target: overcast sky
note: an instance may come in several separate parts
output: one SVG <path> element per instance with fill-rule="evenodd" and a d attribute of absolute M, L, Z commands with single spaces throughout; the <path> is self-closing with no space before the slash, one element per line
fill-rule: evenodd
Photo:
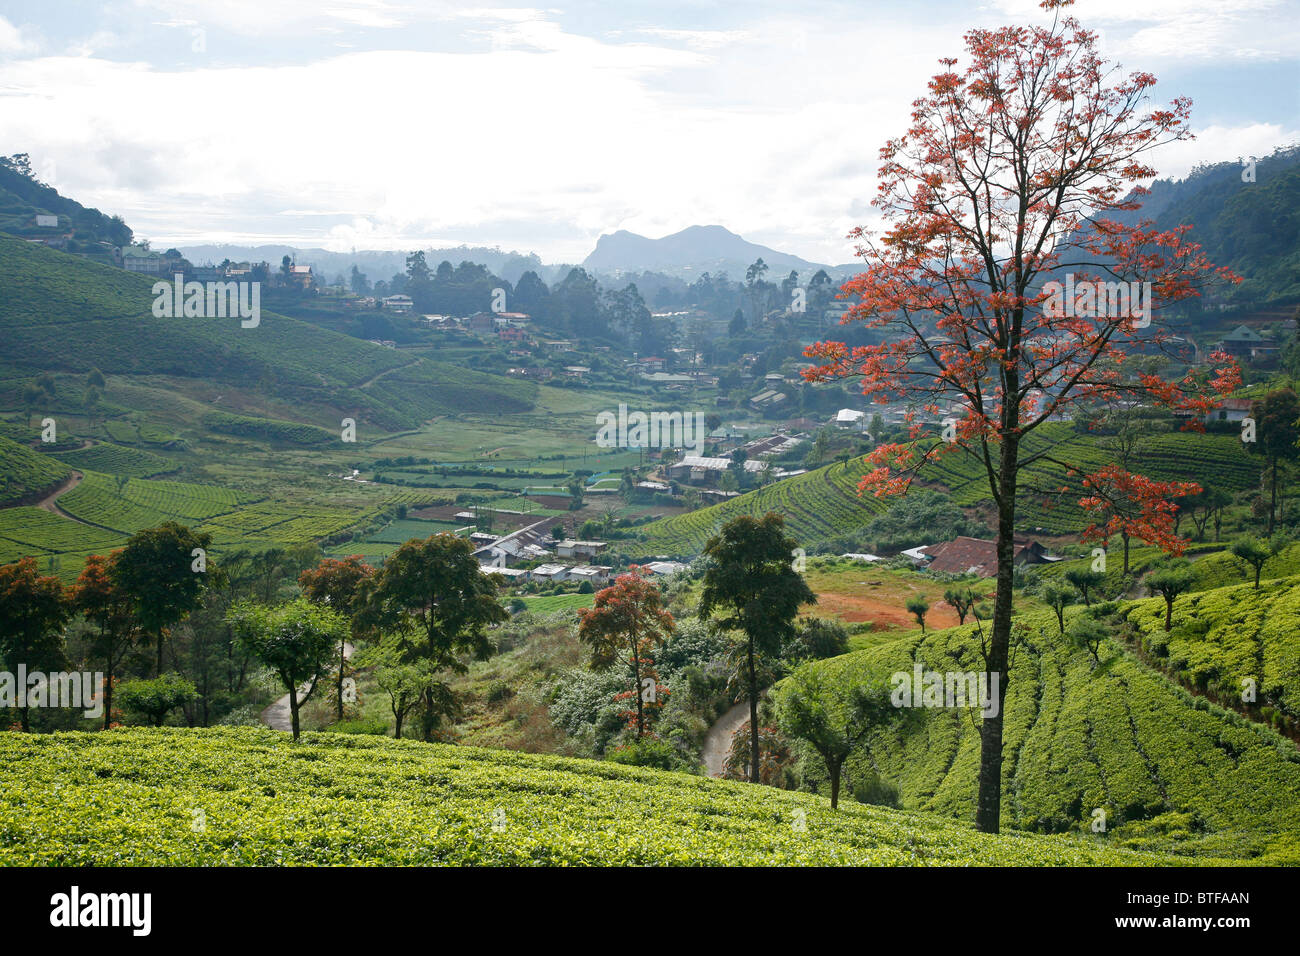
<path fill-rule="evenodd" d="M 878 148 L 907 125 L 909 106 L 944 55 L 961 55 L 965 29 L 1040 20 L 1035 0 L 972 2 L 570 2 L 548 9 L 511 9 L 397 0 L 114 0 L 92 4 L 51 0 L 1 0 L 0 5 L 0 153 L 29 152 L 40 177 L 82 203 L 116 214 L 156 244 L 287 242 L 336 250 L 479 244 L 539 253 L 547 261 L 580 261 L 601 233 L 623 228 L 657 238 L 691 224 L 721 224 L 750 239 L 824 263 L 851 261 L 847 230 L 868 220 Z M 1171 146 L 1155 160 L 1163 175 L 1182 177 L 1195 163 L 1270 153 L 1278 145 L 1300 142 L 1300 4 L 1291 0 L 1079 0 L 1074 14 L 1102 35 L 1104 52 L 1124 66 L 1157 74 L 1156 97 L 1191 96 L 1196 142 Z"/>

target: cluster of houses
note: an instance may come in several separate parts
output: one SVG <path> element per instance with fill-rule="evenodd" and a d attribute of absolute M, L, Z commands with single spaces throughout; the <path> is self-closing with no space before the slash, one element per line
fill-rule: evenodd
<path fill-rule="evenodd" d="M 469 536 L 477 546 L 474 554 L 484 572 L 500 574 L 513 584 L 532 582 L 551 583 L 568 581 L 590 582 L 594 588 L 607 585 L 616 574 L 614 566 L 591 563 L 609 550 L 609 544 L 603 541 L 574 539 L 553 540 L 543 529 L 550 522 L 544 520 L 501 537 L 477 531 Z M 641 566 L 654 576 L 669 576 L 683 569 L 685 564 L 660 559 Z"/>

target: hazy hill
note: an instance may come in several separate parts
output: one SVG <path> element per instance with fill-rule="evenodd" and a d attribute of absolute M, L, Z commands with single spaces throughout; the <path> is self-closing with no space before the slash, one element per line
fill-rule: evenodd
<path fill-rule="evenodd" d="M 734 279 L 743 279 L 745 271 L 760 256 L 772 271 L 766 276 L 770 280 L 791 270 L 799 271 L 805 280 L 819 268 L 831 268 L 745 240 L 720 225 L 692 226 L 660 239 L 653 239 L 623 230 L 601 236 L 594 250 L 582 263 L 586 269 L 607 272 L 659 271 L 673 275 L 727 272 Z"/>
<path fill-rule="evenodd" d="M 201 244 L 180 247 L 180 251 L 194 264 L 218 264 L 227 259 L 234 261 L 264 261 L 276 266 L 287 254 L 300 265 L 310 265 L 328 283 L 340 275 L 349 279 L 353 264 L 373 283 L 405 272 L 408 251 L 365 250 L 342 253 L 316 248 L 302 248 L 273 244 L 252 246 L 224 244 Z M 548 282 L 560 277 L 561 266 L 546 266 L 535 253 L 504 252 L 498 248 L 462 246 L 423 249 L 431 270 L 446 260 L 455 266 L 466 260 L 484 266 L 495 275 L 515 284 L 525 271 L 533 270 Z"/>
<path fill-rule="evenodd" d="M 1300 147 L 1291 147 L 1257 160 L 1253 182 L 1243 181 L 1244 166 L 1235 161 L 1197 167 L 1186 179 L 1156 181 L 1139 211 L 1111 215 L 1127 223 L 1152 218 L 1164 230 L 1191 223 L 1191 238 L 1201 244 L 1212 263 L 1230 268 L 1246 280 L 1229 294 L 1229 300 L 1244 307 L 1300 301 Z"/>

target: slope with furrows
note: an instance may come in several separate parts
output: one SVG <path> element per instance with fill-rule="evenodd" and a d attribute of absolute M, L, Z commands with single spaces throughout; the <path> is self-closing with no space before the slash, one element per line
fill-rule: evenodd
<path fill-rule="evenodd" d="M 833 813 L 821 796 L 595 761 L 368 737 L 307 733 L 297 745 L 280 732 L 247 728 L 132 728 L 94 733 L 0 734 L 0 865 L 271 865 L 300 864 L 479 865 L 1145 865 L 1179 862 L 1171 857 L 1114 850 L 1077 837 L 1006 833 L 990 836 L 938 816 L 894 811 L 849 802 Z"/>

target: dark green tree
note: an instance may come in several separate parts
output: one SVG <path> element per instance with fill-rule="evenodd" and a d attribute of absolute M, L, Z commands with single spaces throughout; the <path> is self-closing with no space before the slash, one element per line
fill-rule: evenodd
<path fill-rule="evenodd" d="M 467 668 L 458 655 L 465 654 L 484 659 L 493 648 L 486 629 L 508 619 L 509 615 L 498 599 L 497 590 L 502 582 L 501 575 L 484 574 L 473 554 L 470 540 L 446 533 L 408 541 L 388 557 L 376 577 L 371 596 L 377 628 L 397 638 L 400 652 L 399 663 L 426 662 L 431 669 L 463 672 Z M 430 685 L 423 690 L 425 739 L 431 739 L 434 729 L 446 710 L 436 690 Z"/>
<path fill-rule="evenodd" d="M 711 618 L 716 611 L 726 612 L 720 620 L 722 626 L 744 634 L 751 727 L 759 727 L 756 655 L 776 656 L 784 643 L 794 635 L 794 621 L 801 605 L 815 602 L 817 598 L 791 564 L 796 542 L 785 534 L 783 518 L 770 511 L 761 520 L 744 514 L 731 520 L 706 545 L 703 554 L 707 562 L 699 608 L 700 618 Z M 752 734 L 750 782 L 758 782 L 759 734 Z"/>
<path fill-rule="evenodd" d="M 156 641 L 156 675 L 161 676 L 163 669 L 163 646 L 167 629 L 181 620 L 198 606 L 206 581 L 206 554 L 212 542 L 208 533 L 197 533 L 172 521 L 140 532 L 132 536 L 113 562 L 111 572 L 113 585 L 121 591 L 131 603 L 133 613 L 141 629 Z"/>

